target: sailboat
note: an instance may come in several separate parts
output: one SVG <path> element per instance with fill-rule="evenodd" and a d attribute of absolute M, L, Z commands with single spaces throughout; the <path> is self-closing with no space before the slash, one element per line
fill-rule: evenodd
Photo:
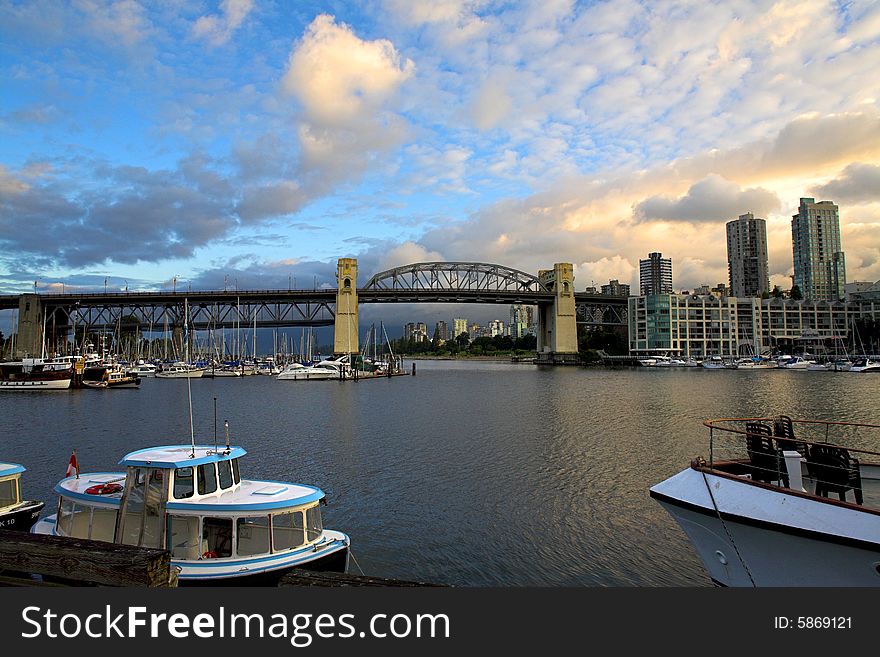
<path fill-rule="evenodd" d="M 201 378 L 204 374 L 207 368 L 199 367 L 189 362 L 189 341 L 188 318 L 188 300 L 185 298 L 184 309 L 184 338 L 185 360 L 175 362 L 168 368 L 158 372 L 154 375 L 158 378 Z"/>

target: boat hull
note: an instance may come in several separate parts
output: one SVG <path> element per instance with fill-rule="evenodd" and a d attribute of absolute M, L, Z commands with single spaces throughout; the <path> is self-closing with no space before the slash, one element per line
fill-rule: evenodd
<path fill-rule="evenodd" d="M 68 377 L 63 379 L 49 379 L 45 380 L 41 379 L 0 380 L 0 390 L 24 391 L 47 390 L 66 390 L 71 387 L 72 379 Z"/>
<path fill-rule="evenodd" d="M 835 586 L 839 587 L 880 586 L 880 515 L 804 495 L 791 494 L 717 476 L 690 468 L 651 488 L 650 494 L 665 508 L 685 532 L 713 582 L 725 586 Z"/>
<path fill-rule="evenodd" d="M 36 501 L 27 501 L 7 512 L 0 514 L 0 529 L 20 531 L 29 531 L 33 525 L 37 522 L 40 512 L 44 509 L 45 503 Z"/>

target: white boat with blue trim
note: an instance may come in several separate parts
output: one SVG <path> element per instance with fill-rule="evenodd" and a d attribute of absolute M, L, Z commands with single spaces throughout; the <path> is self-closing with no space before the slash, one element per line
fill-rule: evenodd
<path fill-rule="evenodd" d="M 27 470 L 22 465 L 15 463 L 0 462 L 0 529 L 27 531 L 33 526 L 44 506 L 44 502 L 22 499 L 21 474 Z"/>
<path fill-rule="evenodd" d="M 320 508 L 325 496 L 321 489 L 301 484 L 240 479 L 239 462 L 246 453 L 242 447 L 176 445 L 144 449 L 127 454 L 119 463 L 126 468 L 125 472 L 84 474 L 63 479 L 54 487 L 59 496 L 57 513 L 36 523 L 33 532 L 170 550 L 172 566 L 177 566 L 179 584 L 218 583 L 271 584 L 292 568 L 346 572 L 351 539 L 344 533 L 323 528 Z"/>

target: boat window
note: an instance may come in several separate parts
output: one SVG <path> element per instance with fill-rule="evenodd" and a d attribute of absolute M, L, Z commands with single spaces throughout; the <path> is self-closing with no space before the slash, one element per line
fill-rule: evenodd
<path fill-rule="evenodd" d="M 233 479 L 235 484 L 239 484 L 241 480 L 240 478 L 239 465 L 239 460 L 235 458 L 232 462 Z"/>
<path fill-rule="evenodd" d="M 175 499 L 182 499 L 192 497 L 194 492 L 193 477 L 193 467 L 184 467 L 175 470 L 174 487 L 173 495 Z"/>
<path fill-rule="evenodd" d="M 73 517 L 76 510 L 76 505 L 74 501 L 68 498 L 61 497 L 61 499 L 57 521 L 57 529 L 60 534 L 70 536 L 73 522 Z"/>
<path fill-rule="evenodd" d="M 171 552 L 173 558 L 195 560 L 200 557 L 199 546 L 199 518 L 195 516 L 179 516 L 171 515 L 169 519 L 169 527 L 168 531 L 169 541 L 168 548 Z"/>
<path fill-rule="evenodd" d="M 298 547 L 305 543 L 304 530 L 304 517 L 302 511 L 297 511 L 293 512 L 272 515 L 272 539 L 273 547 L 275 552 L 282 551 Z"/>
<path fill-rule="evenodd" d="M 316 540 L 321 536 L 323 530 L 319 504 L 306 509 L 306 525 L 307 541 L 310 542 Z"/>
<path fill-rule="evenodd" d="M 233 480 L 229 461 L 221 461 L 217 463 L 218 469 L 220 487 L 225 490 L 233 486 Z"/>
<path fill-rule="evenodd" d="M 210 558 L 215 558 L 230 557 L 232 553 L 232 518 L 219 518 L 205 517 L 203 520 L 202 545 L 201 549 L 203 557 Z"/>
<path fill-rule="evenodd" d="M 14 478 L 3 481 L 0 481 L 0 508 L 13 505 L 18 503 L 18 479 Z"/>
<path fill-rule="evenodd" d="M 258 517 L 241 517 L 237 519 L 237 544 L 236 549 L 238 555 L 245 556 L 270 553 L 269 532 L 269 516 L 260 516 Z"/>
<path fill-rule="evenodd" d="M 148 471 L 149 475 L 147 482 L 144 504 L 144 516 L 142 536 L 139 545 L 146 547 L 154 547 L 159 548 L 164 545 L 164 531 L 165 523 L 164 519 L 167 491 L 165 473 L 162 469 L 152 469 Z"/>
<path fill-rule="evenodd" d="M 114 536 L 117 519 L 117 508 L 92 507 L 92 514 L 91 527 L 89 539 L 110 542 L 114 542 Z"/>
<path fill-rule="evenodd" d="M 122 513 L 120 520 L 120 538 L 118 542 L 129 545 L 138 545 L 141 536 L 142 524 L 144 512 L 144 501 L 146 477 L 143 468 L 137 468 L 135 472 L 129 474 L 128 480 L 133 482 L 127 489 L 123 500 Z"/>
<path fill-rule="evenodd" d="M 213 493 L 217 490 L 217 483 L 215 467 L 213 463 L 207 463 L 199 466 L 198 469 L 198 493 L 201 495 Z"/>

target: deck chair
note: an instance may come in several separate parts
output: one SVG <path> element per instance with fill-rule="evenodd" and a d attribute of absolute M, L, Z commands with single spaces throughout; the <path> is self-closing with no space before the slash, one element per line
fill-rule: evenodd
<path fill-rule="evenodd" d="M 817 444 L 810 447 L 808 460 L 811 466 L 812 475 L 816 482 L 815 494 L 821 496 L 828 497 L 830 493 L 836 492 L 841 501 L 846 501 L 846 492 L 852 490 L 857 504 L 861 505 L 863 501 L 863 494 L 858 459 L 851 457 L 846 449 L 830 445 L 821 445 Z"/>
<path fill-rule="evenodd" d="M 797 451 L 802 457 L 806 457 L 807 453 L 807 445 L 804 441 L 796 439 L 792 420 L 789 416 L 783 415 L 779 415 L 774 419 L 773 434 L 776 438 L 776 443 L 779 449 L 785 451 Z"/>
<path fill-rule="evenodd" d="M 782 481 L 783 486 L 788 487 L 788 475 L 784 465 L 784 460 L 781 452 L 774 444 L 771 427 L 761 422 L 747 422 L 746 427 L 746 447 L 751 466 L 752 480 L 769 483 Z"/>

